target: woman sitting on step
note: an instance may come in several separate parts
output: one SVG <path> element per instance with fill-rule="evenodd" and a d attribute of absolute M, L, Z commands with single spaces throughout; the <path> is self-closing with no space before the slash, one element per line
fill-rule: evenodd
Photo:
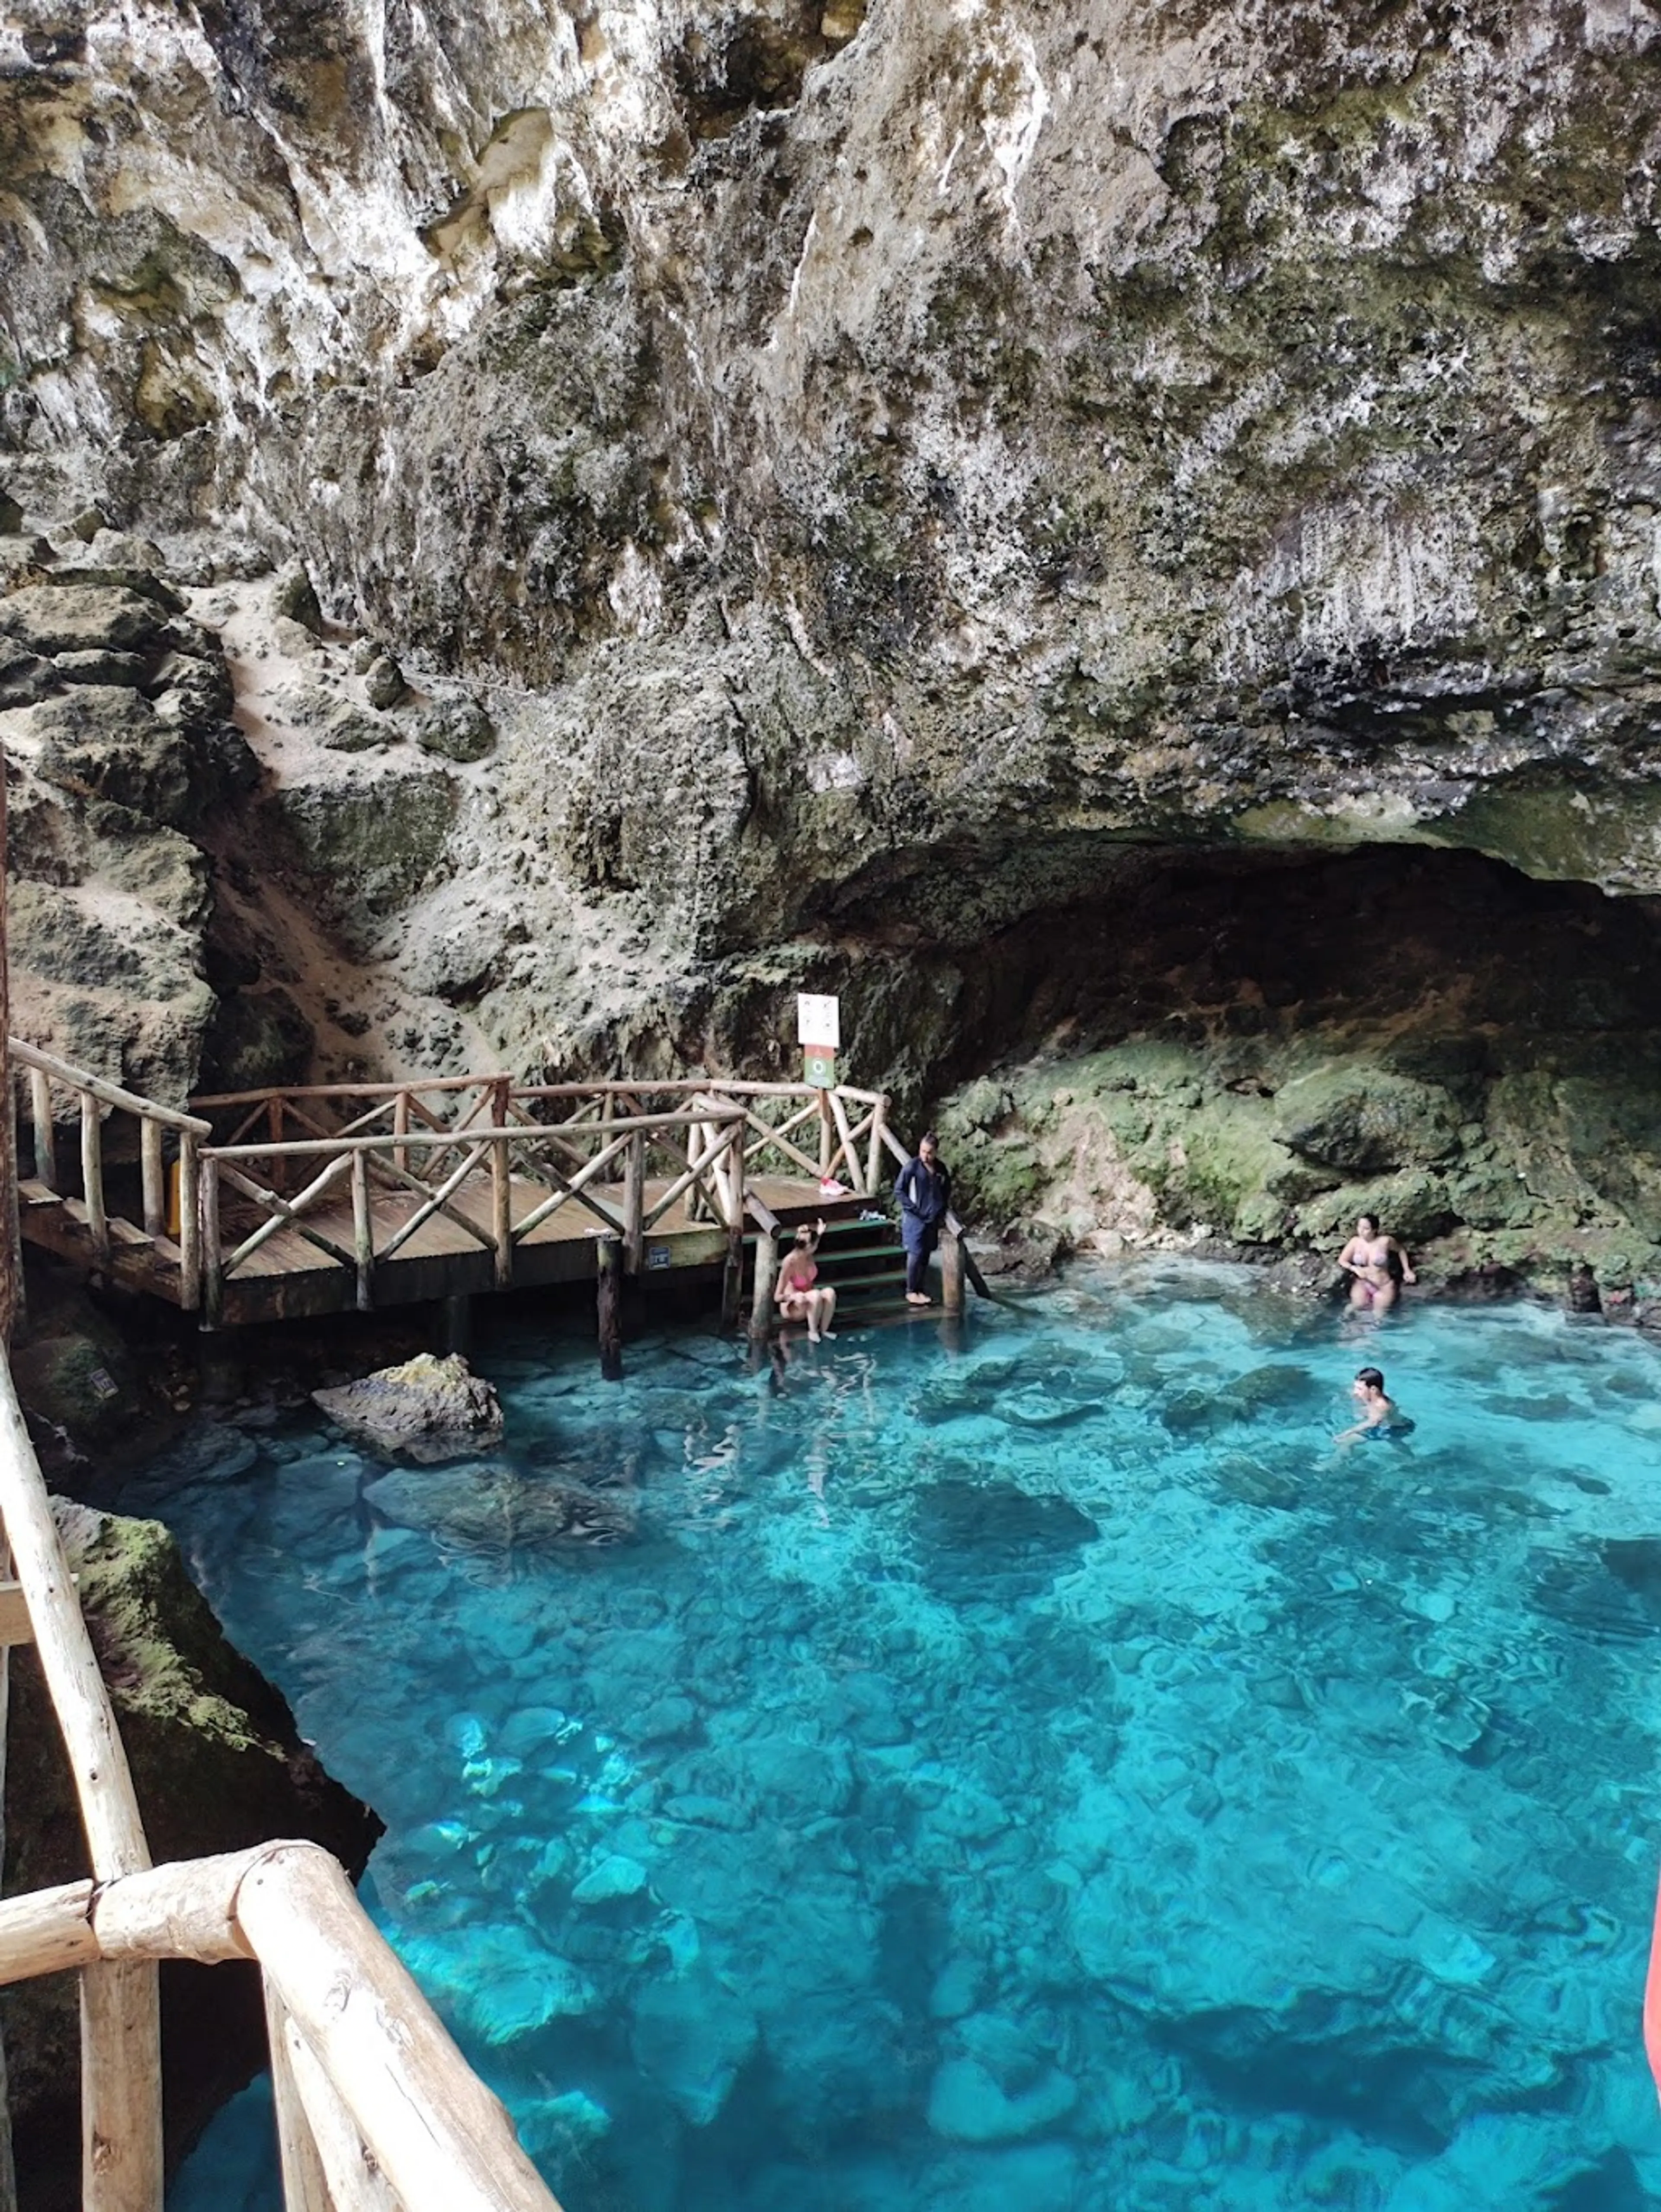
<path fill-rule="evenodd" d="M 830 1324 L 834 1316 L 837 1292 L 832 1285 L 818 1286 L 815 1255 L 824 1225 L 821 1218 L 812 1230 L 805 1224 L 797 1230 L 794 1243 L 781 1262 L 774 1294 L 782 1321 L 806 1321 L 810 1342 L 835 1335 Z"/>

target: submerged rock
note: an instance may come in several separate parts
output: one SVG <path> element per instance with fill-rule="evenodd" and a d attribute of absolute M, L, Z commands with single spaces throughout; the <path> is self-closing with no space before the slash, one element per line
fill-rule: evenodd
<path fill-rule="evenodd" d="M 423 1354 L 346 1385 L 313 1392 L 313 1401 L 350 1436 L 386 1454 L 430 1464 L 485 1449 L 501 1442 L 504 1428 L 501 1407 L 492 1385 L 472 1374 L 464 1357 Z"/>
<path fill-rule="evenodd" d="M 370 1483 L 362 1494 L 371 1509 L 398 1526 L 418 1528 L 480 1559 L 507 1565 L 518 1549 L 535 1553 L 622 1541 L 635 1533 L 633 1506 L 616 1492 L 593 1492 L 576 1483 L 526 1477 L 503 1465 L 461 1465 L 397 1470 Z"/>

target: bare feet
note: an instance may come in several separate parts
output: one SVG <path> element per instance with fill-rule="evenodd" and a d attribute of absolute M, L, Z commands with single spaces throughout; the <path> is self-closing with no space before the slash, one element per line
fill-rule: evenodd
<path fill-rule="evenodd" d="M 916 1305 L 928 1305 L 933 1302 L 927 1294 L 915 1291 L 907 1291 L 906 1296 L 907 1303 Z"/>
<path fill-rule="evenodd" d="M 833 1340 L 836 1334 L 835 1331 L 826 1327 L 822 1332 L 823 1338 L 828 1340 Z"/>
<path fill-rule="evenodd" d="M 809 1342 L 818 1344 L 821 1340 L 819 1333 L 815 1329 L 810 1327 L 807 1334 Z"/>

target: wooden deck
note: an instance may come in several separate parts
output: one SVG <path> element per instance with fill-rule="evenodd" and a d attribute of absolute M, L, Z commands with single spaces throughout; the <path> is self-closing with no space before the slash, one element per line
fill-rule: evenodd
<path fill-rule="evenodd" d="M 190 1115 L 159 1107 L 15 1040 L 13 1052 L 29 1070 L 35 1174 L 20 1185 L 20 1229 L 25 1242 L 127 1287 L 200 1315 L 209 1328 L 468 1297 L 476 1294 L 606 1278 L 631 1275 L 646 1281 L 692 1269 L 719 1272 L 723 1313 L 734 1320 L 746 1239 L 776 1237 L 816 1216 L 846 1224 L 870 1204 L 893 1140 L 880 1093 L 698 1079 L 654 1085 L 518 1085 L 504 1077 L 437 1079 L 425 1085 L 319 1087 L 196 1100 Z M 53 1095 L 69 1089 L 78 1100 L 79 1161 L 63 1161 Z"/>

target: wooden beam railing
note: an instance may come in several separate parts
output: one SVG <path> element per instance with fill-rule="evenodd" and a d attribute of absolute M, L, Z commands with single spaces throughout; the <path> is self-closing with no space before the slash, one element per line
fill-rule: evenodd
<path fill-rule="evenodd" d="M 107 1262 L 114 1249 L 113 1217 L 106 1181 L 105 1117 L 115 1112 L 131 1115 L 138 1124 L 143 1231 L 165 1259 L 174 1249 L 166 1242 L 169 1212 L 167 1188 L 167 1145 L 174 1145 L 179 1172 L 182 1304 L 193 1308 L 198 1297 L 197 1221 L 198 1212 L 198 1164 L 200 1144 L 213 1134 L 211 1123 L 197 1115 L 176 1112 L 13 1036 L 7 1046 L 12 1062 L 27 1071 L 30 1118 L 33 1134 L 35 1180 L 59 1197 L 63 1193 L 53 1089 L 70 1091 L 78 1111 L 80 1176 L 87 1233 L 96 1259 Z"/>

